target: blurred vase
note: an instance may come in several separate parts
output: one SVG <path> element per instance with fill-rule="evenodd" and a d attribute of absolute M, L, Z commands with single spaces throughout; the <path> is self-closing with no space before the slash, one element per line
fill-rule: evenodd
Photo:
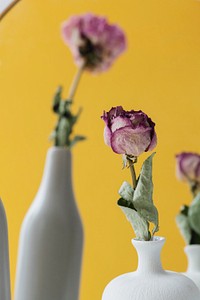
<path fill-rule="evenodd" d="M 164 271 L 161 264 L 160 255 L 161 250 L 166 239 L 159 237 L 154 237 L 153 241 L 140 241 L 133 238 L 132 242 L 137 252 L 139 260 L 138 263 L 138 267 L 136 271 L 119 276 L 110 282 L 105 289 L 103 295 L 102 300 L 173 300 L 200 300 L 200 293 L 197 287 L 190 279 L 183 275 L 174 272 Z"/>
<path fill-rule="evenodd" d="M 188 261 L 188 267 L 186 272 L 185 275 L 194 281 L 198 288 L 200 289 L 200 245 L 188 245 L 184 248 Z"/>
<path fill-rule="evenodd" d="M 10 277 L 9 258 L 8 235 L 7 219 L 5 210 L 3 204 L 2 200 L 0 198 L 0 300 L 11 300 L 10 283 Z"/>
<path fill-rule="evenodd" d="M 43 178 L 38 192 L 23 222 L 20 235 L 18 259 L 16 278 L 15 296 L 15 300 L 78 300 L 79 296 L 79 286 L 81 266 L 83 242 L 83 229 L 82 224 L 74 197 L 71 175 L 71 152 L 65 148 L 59 147 L 51 147 L 48 152 Z"/>

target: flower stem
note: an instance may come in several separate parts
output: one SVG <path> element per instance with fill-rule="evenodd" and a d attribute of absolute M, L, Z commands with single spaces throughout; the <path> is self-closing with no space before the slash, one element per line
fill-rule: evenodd
<path fill-rule="evenodd" d="M 77 73 L 76 73 L 71 86 L 69 91 L 68 100 L 73 100 L 74 97 L 79 83 L 84 70 L 85 65 L 83 63 L 83 67 L 82 65 L 78 70 Z"/>
<path fill-rule="evenodd" d="M 9 5 L 8 6 L 0 15 L 0 22 L 6 14 L 21 0 L 15 0 Z"/>
<path fill-rule="evenodd" d="M 136 179 L 136 174 L 134 166 L 134 164 L 136 161 L 137 160 L 133 161 L 132 159 L 127 158 L 128 162 L 129 162 L 129 166 L 131 174 L 133 187 L 135 190 L 137 180 Z"/>

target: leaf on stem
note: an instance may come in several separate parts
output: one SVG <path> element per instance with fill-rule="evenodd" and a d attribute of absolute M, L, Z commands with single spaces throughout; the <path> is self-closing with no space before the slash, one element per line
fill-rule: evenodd
<path fill-rule="evenodd" d="M 53 99 L 53 107 L 52 107 L 54 112 L 57 113 L 59 113 L 59 109 L 61 100 L 62 88 L 60 85 L 57 89 L 57 90 Z"/>
<path fill-rule="evenodd" d="M 71 111 L 71 107 L 72 101 L 67 99 L 68 100 L 62 100 L 62 88 L 60 85 L 57 90 L 54 97 L 53 106 L 53 111 L 59 116 L 58 121 L 54 130 L 50 138 L 55 140 L 55 145 L 58 146 L 66 146 L 70 148 L 75 145 L 78 141 L 81 141 L 86 139 L 84 136 L 78 135 L 73 138 L 71 135 L 73 131 L 73 127 L 74 125 L 77 121 L 81 113 L 82 109 L 79 109 L 78 113 L 74 116 Z"/>
<path fill-rule="evenodd" d="M 176 216 L 176 222 L 179 229 L 184 239 L 187 244 L 191 244 L 190 243 L 192 236 L 192 231 L 189 223 L 189 219 L 188 216 L 181 212 Z"/>
<path fill-rule="evenodd" d="M 136 199 L 133 203 L 134 206 L 138 213 L 139 214 L 143 217 L 146 221 L 151 222 L 155 225 L 152 232 L 153 234 L 159 230 L 158 219 L 158 212 L 156 207 L 150 202 L 144 199 L 139 198 L 141 199 Z"/>
<path fill-rule="evenodd" d="M 131 224 L 136 235 L 137 239 L 142 240 L 150 240 L 151 237 L 149 231 L 149 225 L 147 221 L 137 212 L 134 210 L 127 207 L 125 207 L 121 206 L 122 211 L 123 211 L 127 218 L 127 219 Z"/>
<path fill-rule="evenodd" d="M 132 187 L 127 181 L 124 181 L 119 190 L 119 195 L 124 199 L 128 201 L 132 201 L 133 202 L 134 189 Z"/>
<path fill-rule="evenodd" d="M 158 213 L 157 208 L 154 206 L 152 197 L 153 193 L 152 169 L 152 161 L 155 154 L 154 152 L 153 154 L 148 157 L 143 164 L 142 168 L 137 184 L 134 194 L 133 200 L 134 206 L 138 212 L 146 221 L 151 222 L 155 225 L 152 232 L 153 234 L 159 230 L 159 226 Z"/>
<path fill-rule="evenodd" d="M 64 117 L 60 118 L 58 126 L 56 132 L 56 146 L 64 146 L 69 144 L 68 138 L 71 132 L 71 129 L 69 121 L 65 118 Z"/>
<path fill-rule="evenodd" d="M 192 231 L 192 235 L 190 243 L 191 245 L 194 244 L 192 245 L 200 244 L 200 235 L 193 230 Z"/>
<path fill-rule="evenodd" d="M 72 148 L 77 142 L 82 141 L 86 139 L 86 138 L 87 137 L 78 135 L 74 137 L 70 142 L 70 143 L 69 147 Z"/>
<path fill-rule="evenodd" d="M 137 185 L 135 190 L 134 197 L 135 199 L 142 198 L 147 200 L 151 202 L 153 202 L 152 198 L 153 192 L 152 170 L 152 161 L 155 154 L 155 152 L 149 156 L 145 161 L 143 164 L 140 175 L 138 179 Z"/>
<path fill-rule="evenodd" d="M 152 233 L 153 234 L 159 230 L 159 226 L 158 213 L 157 208 L 154 206 L 152 196 L 153 192 L 152 171 L 152 160 L 155 153 L 147 158 L 143 164 L 142 168 L 135 190 L 131 186 L 129 183 L 125 182 L 122 185 L 119 191 L 119 193 L 122 198 L 118 201 L 118 205 L 120 205 L 127 218 L 130 222 L 136 234 L 137 238 L 146 240 L 151 238 L 149 231 L 149 222 L 153 222 L 154 226 Z"/>
<path fill-rule="evenodd" d="M 82 111 L 82 108 L 79 108 L 78 113 L 76 115 L 72 116 L 72 125 L 74 125 L 77 121 L 79 118 Z"/>
<path fill-rule="evenodd" d="M 134 206 L 132 201 L 129 201 L 122 198 L 120 198 L 117 203 L 119 206 L 130 208 L 136 211 L 135 207 Z"/>
<path fill-rule="evenodd" d="M 189 223 L 191 227 L 196 233 L 200 234 L 200 194 L 199 192 L 192 202 L 189 208 L 188 213 Z"/>

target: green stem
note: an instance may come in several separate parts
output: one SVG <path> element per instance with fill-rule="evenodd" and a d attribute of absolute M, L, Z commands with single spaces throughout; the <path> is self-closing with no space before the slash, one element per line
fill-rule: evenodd
<path fill-rule="evenodd" d="M 9 5 L 8 6 L 0 15 L 0 22 L 6 14 L 21 0 L 15 0 Z"/>
<path fill-rule="evenodd" d="M 77 72 L 74 78 L 69 91 L 68 100 L 71 100 L 72 101 L 74 97 L 77 90 L 78 85 L 79 83 L 84 70 L 85 65 L 83 64 L 84 65 L 80 67 Z"/>
<path fill-rule="evenodd" d="M 136 182 L 137 182 L 136 178 L 136 174 L 134 166 L 134 162 L 133 161 L 128 159 L 129 163 L 129 166 L 131 174 L 133 187 L 135 190 L 136 186 Z"/>

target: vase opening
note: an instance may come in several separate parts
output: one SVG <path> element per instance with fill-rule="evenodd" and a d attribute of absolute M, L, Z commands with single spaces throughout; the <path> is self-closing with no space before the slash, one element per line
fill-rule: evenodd
<path fill-rule="evenodd" d="M 138 266 L 137 271 L 140 272 L 150 273 L 159 272 L 164 272 L 161 262 L 160 255 L 162 248 L 165 242 L 165 238 L 163 237 L 153 237 L 153 239 L 149 241 L 144 241 L 137 239 L 132 239 L 132 243 L 135 248 L 137 252 L 138 258 Z"/>

